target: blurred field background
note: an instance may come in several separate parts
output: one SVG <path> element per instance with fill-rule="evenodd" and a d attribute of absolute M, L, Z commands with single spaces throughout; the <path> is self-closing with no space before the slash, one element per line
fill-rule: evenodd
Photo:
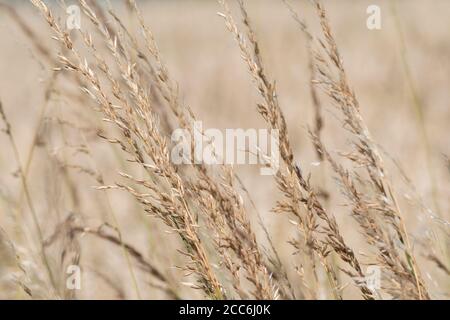
<path fill-rule="evenodd" d="M 448 298 L 450 283 L 449 276 L 427 257 L 431 253 L 444 258 L 448 248 L 448 238 L 450 199 L 449 167 L 450 87 L 450 2 L 445 0 L 395 0 L 406 49 L 403 57 L 409 66 L 419 105 L 423 106 L 423 117 L 418 116 L 402 57 L 400 35 L 388 0 L 324 1 L 347 71 L 348 78 L 359 99 L 364 117 L 376 141 L 386 153 L 387 164 L 398 192 L 415 252 L 432 298 Z M 27 182 L 44 239 L 49 239 L 70 214 L 85 226 L 94 228 L 106 222 L 116 225 L 111 213 L 116 216 L 125 242 L 133 246 L 162 271 L 182 298 L 201 298 L 202 294 L 183 285 L 186 279 L 175 266 L 184 264 L 184 258 L 176 252 L 181 247 L 178 238 L 156 219 L 147 216 L 131 197 L 119 191 L 100 192 L 94 189 L 102 176 L 105 186 L 121 180 L 118 172 L 129 166 L 121 153 L 97 137 L 99 130 L 108 130 L 89 100 L 72 99 L 63 91 L 78 97 L 79 90 L 61 75 L 52 83 L 53 72 L 49 63 L 23 31 L 5 7 L 0 6 L 0 99 L 11 124 L 23 168 L 29 164 Z M 158 43 L 166 64 L 179 85 L 182 98 L 207 128 L 266 128 L 255 108 L 259 99 L 233 39 L 216 13 L 221 10 L 216 1 L 138 1 Z M 310 95 L 310 79 L 305 38 L 280 0 L 247 1 L 248 10 L 256 31 L 267 71 L 277 83 L 280 103 L 285 113 L 296 158 L 301 159 L 304 170 L 311 172 L 313 183 L 328 192 L 327 206 L 335 214 L 349 244 L 364 253 L 361 237 L 333 179 L 324 179 L 334 175 L 325 163 L 317 165 L 317 158 L 307 133 L 307 126 L 313 124 L 314 112 Z M 23 260 L 28 274 L 27 285 L 39 299 L 63 297 L 66 274 L 61 261 L 66 243 L 50 243 L 46 248 L 60 291 L 51 289 L 37 262 L 39 251 L 38 238 L 24 194 L 12 148 L 6 135 L 0 134 L 0 226 Z M 134 299 L 137 294 L 120 246 L 86 233 L 71 245 L 80 246 L 83 286 L 74 296 L 81 299 Z M 271 235 L 295 289 L 301 286 L 297 268 L 301 269 L 301 263 L 287 242 L 295 233 L 288 218 L 269 212 L 280 196 L 273 178 L 260 176 L 257 166 L 236 167 Z M 26 1 L 2 1 L 11 6 L 36 35 L 39 43 L 53 54 L 59 50 L 38 12 Z M 337 152 L 344 148 L 346 141 L 329 101 L 322 96 L 324 118 L 323 136 L 331 151 Z M 0 248 L 0 298 L 28 298 L 12 279 L 21 272 L 4 259 Z M 156 280 L 135 267 L 140 296 L 146 299 L 168 298 Z M 369 31 L 366 26 L 366 8 L 373 3 L 382 8 L 382 30 Z M 308 1 L 293 1 L 296 7 L 315 33 L 318 29 L 317 17 Z M 120 2 L 112 1 L 113 5 L 128 24 L 127 13 Z M 436 233 L 447 234 L 433 248 L 429 239 L 435 239 Z M 351 288 L 343 291 L 346 298 L 358 298 L 357 292 Z M 264 239 L 256 218 L 252 217 L 258 236 Z M 394 162 L 399 164 L 410 180 L 406 182 Z M 417 194 L 421 197 L 424 208 L 416 202 Z M 423 123 L 429 146 L 424 143 Z M 318 298 L 330 298 L 325 291 Z"/>

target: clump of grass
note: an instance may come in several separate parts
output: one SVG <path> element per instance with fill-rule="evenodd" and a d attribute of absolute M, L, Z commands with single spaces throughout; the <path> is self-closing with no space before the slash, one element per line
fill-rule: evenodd
<path fill-rule="evenodd" d="M 262 65 L 259 46 L 250 24 L 247 12 L 242 1 L 239 2 L 244 24 L 248 30 L 247 35 L 248 45 L 245 36 L 239 32 L 238 28 L 225 1 L 221 3 L 226 11 L 224 15 L 228 29 L 236 36 L 242 54 L 257 85 L 259 91 L 265 103 L 258 105 L 258 111 L 273 129 L 280 130 L 280 152 L 285 168 L 279 171 L 276 177 L 279 188 L 285 196 L 285 201 L 279 202 L 273 210 L 276 213 L 284 213 L 295 216 L 300 230 L 304 236 L 304 243 L 293 243 L 296 248 L 302 248 L 306 245 L 314 269 L 315 255 L 319 256 L 332 281 L 336 278 L 327 259 L 330 246 L 355 272 L 354 277 L 363 277 L 363 272 L 361 266 L 352 249 L 347 246 L 334 217 L 326 211 L 312 187 L 308 178 L 304 177 L 300 167 L 295 161 L 284 116 L 278 101 L 274 82 L 269 81 Z M 360 287 L 363 294 L 368 299 L 372 299 L 372 293 L 363 283 Z M 319 234 L 326 234 L 326 240 L 317 239 Z M 332 288 L 337 291 L 336 284 L 331 283 Z M 322 229 L 317 220 L 323 223 Z"/>
<path fill-rule="evenodd" d="M 320 51 L 315 51 L 315 58 L 319 76 L 316 82 L 333 101 L 342 114 L 342 126 L 354 137 L 351 144 L 352 150 L 342 155 L 353 163 L 352 173 L 348 172 L 333 159 L 325 150 L 317 136 L 314 139 L 315 145 L 325 153 L 326 157 L 339 177 L 345 194 L 351 201 L 353 207 L 352 211 L 353 215 L 360 224 L 369 243 L 377 247 L 379 254 L 377 261 L 389 272 L 392 285 L 388 290 L 392 295 L 400 297 L 406 293 L 406 297 L 425 299 L 429 297 L 416 262 L 405 224 L 403 215 L 383 161 L 382 156 L 372 138 L 370 132 L 361 115 L 359 103 L 348 82 L 343 63 L 338 51 L 324 8 L 320 3 L 316 1 L 316 6 L 325 40 Z M 367 175 L 364 181 L 358 174 L 358 168 L 363 168 Z M 410 287 L 405 288 L 406 283 Z"/>
<path fill-rule="evenodd" d="M 361 106 L 347 76 L 325 9 L 319 1 L 313 2 L 321 28 L 320 36 L 311 33 L 308 26 L 285 0 L 292 17 L 306 39 L 314 116 L 313 126 L 309 133 L 318 160 L 328 162 L 347 201 L 346 210 L 352 217 L 371 253 L 361 256 L 360 248 L 351 246 L 334 209 L 328 209 L 326 193 L 313 183 L 310 174 L 295 153 L 275 81 L 265 67 L 260 43 L 243 0 L 237 0 L 242 23 L 237 23 L 227 1 L 219 0 L 225 25 L 234 38 L 261 100 L 255 107 L 268 129 L 279 131 L 280 169 L 273 178 L 282 198 L 274 203 L 272 212 L 293 223 L 296 231 L 295 239 L 283 239 L 291 245 L 291 253 L 300 256 L 301 265 L 293 275 L 285 270 L 293 267 L 283 263 L 271 238 L 272 230 L 261 223 L 265 240 L 271 247 L 270 251 L 264 248 L 241 191 L 246 193 L 249 203 L 252 196 L 231 166 L 221 165 L 213 168 L 202 164 L 178 166 L 171 161 L 171 133 L 174 128 L 187 129 L 194 140 L 193 124 L 198 118 L 183 101 L 178 85 L 166 66 L 151 29 L 147 25 L 135 0 L 126 1 L 129 15 L 136 21 L 139 34 L 135 33 L 113 9 L 106 10 L 92 1 L 78 0 L 89 27 L 69 32 L 43 0 L 30 0 L 44 18 L 61 50 L 54 59 L 50 49 L 35 41 L 37 37 L 11 8 L 6 7 L 55 72 L 48 90 L 52 90 L 58 73 L 72 74 L 71 80 L 78 86 L 108 130 L 97 132 L 102 143 L 119 150 L 118 155 L 126 166 L 117 169 L 119 178 L 114 184 L 108 184 L 85 141 L 73 148 L 91 158 L 92 167 L 60 160 L 61 169 L 74 169 L 93 178 L 98 191 L 120 190 L 131 196 L 147 215 L 158 220 L 181 241 L 182 247 L 171 254 L 183 256 L 183 263 L 176 266 L 183 274 L 182 285 L 198 291 L 207 299 L 317 299 L 323 296 L 344 299 L 345 294 L 341 276 L 346 273 L 362 298 L 370 300 L 379 298 L 430 299 L 430 293 L 422 277 L 400 205 L 381 153 L 361 113 Z M 41 265 L 47 272 L 49 285 L 55 296 L 67 299 L 77 298 L 74 293 L 59 287 L 54 275 L 56 267 L 48 261 L 47 252 L 58 242 L 61 246 L 58 274 L 69 265 L 82 263 L 82 236 L 86 235 L 121 248 L 137 295 L 141 297 L 138 272 L 148 275 L 167 299 L 184 298 L 171 276 L 133 243 L 126 241 L 111 203 L 106 199 L 112 225 L 106 222 L 93 229 L 78 212 L 68 214 L 48 238 L 44 236 L 28 183 L 28 172 L 33 156 L 34 140 L 25 168 L 21 164 L 18 148 L 5 112 L 0 103 L 0 113 L 18 165 L 22 186 L 39 238 Z M 335 155 L 323 141 L 325 117 L 322 110 L 326 102 L 320 100 L 318 89 L 322 91 L 339 113 L 343 131 L 349 136 L 348 151 Z M 379 291 L 369 287 L 365 280 L 364 266 L 371 264 L 381 266 L 383 271 L 383 286 Z M 121 299 L 126 294 L 100 271 L 93 269 L 94 273 L 112 288 Z M 434 252 L 427 257 L 447 275 L 448 267 Z M 4 256 L 6 240 L 0 228 L 0 254 Z M 19 283 L 33 299 L 33 293 L 23 281 Z M 47 96 L 39 122 L 40 127 L 46 112 Z M 58 118 L 59 125 L 77 126 Z M 76 103 L 87 101 L 75 94 Z M 326 276 L 326 285 L 320 278 Z"/>
<path fill-rule="evenodd" d="M 100 106 L 106 121 L 115 125 L 123 133 L 121 138 L 104 138 L 110 143 L 119 145 L 124 152 L 132 157 L 131 161 L 146 171 L 150 179 L 138 179 L 127 173 L 121 173 L 127 184 L 118 183 L 114 186 L 102 186 L 97 189 L 104 190 L 118 188 L 129 192 L 145 209 L 148 214 L 158 217 L 168 226 L 178 233 L 185 244 L 186 251 L 181 252 L 193 262 L 183 268 L 188 274 L 192 273 L 198 276 L 200 280 L 199 284 L 190 284 L 195 288 L 202 289 L 210 298 L 225 298 L 226 294 L 215 273 L 198 230 L 197 221 L 203 218 L 213 235 L 215 248 L 224 265 L 233 279 L 233 286 L 241 298 L 249 297 L 241 287 L 242 278 L 241 269 L 247 280 L 254 286 L 253 297 L 260 299 L 273 299 L 277 297 L 277 290 L 268 271 L 243 207 L 233 186 L 233 174 L 230 168 L 223 168 L 223 178 L 215 181 L 206 168 L 201 166 L 193 167 L 197 175 L 196 180 L 182 174 L 170 160 L 167 138 L 159 125 L 154 102 L 144 88 L 143 78 L 136 68 L 141 67 L 142 72 L 155 81 L 154 87 L 163 98 L 181 127 L 189 128 L 191 122 L 195 120 L 193 114 L 179 103 L 176 89 L 162 61 L 150 30 L 146 27 L 136 4 L 132 2 L 136 14 L 140 22 L 147 52 L 153 61 L 145 59 L 141 66 L 134 61 L 130 52 L 139 52 L 117 16 L 113 15 L 122 33 L 116 31 L 118 36 L 114 38 L 85 1 L 80 1 L 84 14 L 88 17 L 108 46 L 110 56 L 115 62 L 120 78 L 116 76 L 94 44 L 90 33 L 81 33 L 85 45 L 100 70 L 94 70 L 89 66 L 87 58 L 78 51 L 70 35 L 64 32 L 46 5 L 41 1 L 32 1 L 38 7 L 55 33 L 58 41 L 65 45 L 71 56 L 59 55 L 63 69 L 77 72 L 88 84 L 83 90 Z M 102 84 L 98 72 L 100 72 L 108 84 Z M 204 213 L 199 218 L 198 212 Z M 241 262 L 237 265 L 235 259 Z"/>

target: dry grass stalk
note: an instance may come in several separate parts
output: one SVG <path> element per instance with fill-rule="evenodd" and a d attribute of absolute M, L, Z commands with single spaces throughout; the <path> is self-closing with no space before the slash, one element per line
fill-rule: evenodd
<path fill-rule="evenodd" d="M 343 116 L 343 125 L 354 137 L 353 150 L 343 155 L 354 163 L 354 168 L 363 167 L 369 178 L 363 182 L 365 187 L 371 189 L 372 195 L 367 197 L 362 195 L 367 193 L 359 189 L 352 176 L 357 177 L 356 169 L 351 175 L 335 162 L 331 156 L 326 152 L 318 137 L 313 137 L 316 146 L 324 153 L 339 177 L 348 197 L 353 201 L 353 214 L 360 224 L 370 243 L 375 244 L 379 251 L 380 262 L 397 277 L 397 282 L 393 280 L 393 287 L 390 291 L 395 296 L 400 295 L 404 292 L 410 292 L 412 296 L 420 299 L 429 298 L 420 275 L 412 250 L 402 214 L 388 176 L 381 156 L 360 113 L 360 106 L 355 94 L 349 86 L 345 70 L 324 9 L 320 2 L 316 1 L 315 5 L 319 16 L 325 41 L 320 42 L 321 49 L 315 51 L 315 59 L 318 72 L 318 78 L 316 82 L 332 100 Z M 405 290 L 404 285 L 405 280 L 414 286 Z M 406 257 L 401 256 L 397 249 L 398 243 L 400 243 L 400 250 Z"/>
<path fill-rule="evenodd" d="M 288 137 L 286 122 L 277 98 L 275 84 L 268 80 L 263 67 L 258 43 L 250 24 L 248 15 L 241 0 L 239 3 L 244 23 L 248 31 L 246 37 L 240 32 L 225 1 L 221 1 L 225 13 L 221 14 L 225 20 L 227 28 L 235 36 L 244 59 L 265 103 L 258 105 L 258 111 L 273 129 L 279 130 L 280 140 L 280 154 L 285 167 L 284 172 L 279 171 L 276 178 L 280 189 L 284 194 L 286 201 L 279 202 L 273 212 L 293 214 L 297 219 L 300 230 L 304 236 L 305 244 L 295 244 L 296 248 L 308 248 L 314 269 L 314 259 L 313 252 L 323 259 L 329 254 L 328 245 L 355 271 L 355 277 L 363 277 L 363 271 L 354 253 L 345 243 L 334 217 L 327 213 L 310 184 L 309 178 L 305 179 L 300 168 L 295 162 L 291 144 Z M 364 297 L 368 299 L 373 299 L 372 292 L 363 284 L 357 283 Z M 322 230 L 326 235 L 326 241 L 318 240 L 319 227 L 318 218 L 324 223 Z M 306 209 L 304 214 L 301 208 Z M 326 268 L 329 272 L 332 268 Z M 335 278 L 331 275 L 330 279 Z M 326 258 L 321 260 L 325 262 Z"/>
<path fill-rule="evenodd" d="M 191 273 L 195 273 L 204 279 L 202 288 L 212 297 L 220 297 L 224 294 L 211 268 L 197 231 L 197 219 L 192 212 L 191 206 L 185 199 L 190 197 L 184 185 L 188 184 L 170 161 L 165 137 L 159 131 L 159 124 L 155 117 L 153 102 L 140 83 L 141 79 L 131 58 L 125 50 L 126 41 L 121 32 L 117 32 L 118 37 L 113 39 L 106 28 L 85 1 L 80 1 L 83 10 L 105 40 L 125 82 L 117 81 L 112 71 L 93 45 L 92 37 L 88 34 L 83 34 L 84 43 L 91 51 L 101 71 L 109 82 L 112 89 L 112 94 L 124 107 L 114 106 L 96 74 L 74 47 L 71 37 L 60 28 L 44 3 L 39 1 L 34 1 L 44 14 L 50 25 L 78 62 L 79 67 L 64 56 L 60 56 L 61 61 L 66 69 L 79 72 L 94 88 L 98 95 L 88 88 L 83 89 L 102 107 L 108 122 L 115 123 L 122 131 L 124 140 L 114 139 L 106 139 L 111 143 L 119 144 L 123 150 L 134 157 L 133 161 L 144 168 L 153 178 L 148 181 L 133 178 L 130 174 L 121 173 L 123 177 L 148 191 L 143 194 L 136 188 L 129 185 L 118 184 L 117 187 L 129 191 L 145 207 L 147 212 L 159 217 L 178 232 L 186 244 L 188 251 L 183 253 L 193 260 L 194 264 L 186 269 Z M 208 219 L 212 222 L 207 225 L 217 233 L 216 245 L 223 259 L 231 251 L 235 257 L 241 260 L 246 273 L 245 278 L 255 286 L 253 296 L 261 299 L 276 298 L 277 294 L 272 284 L 272 279 L 268 272 L 243 208 L 229 178 L 234 175 L 225 169 L 229 177 L 223 180 L 225 187 L 213 180 L 205 168 L 197 167 L 197 171 L 200 176 L 193 189 L 207 194 L 203 197 L 194 199 L 200 208 L 207 206 L 211 209 L 210 199 L 214 199 L 218 208 L 227 219 L 215 220 L 215 213 L 210 210 L 202 210 L 209 213 Z M 147 50 L 156 62 L 156 75 L 157 83 L 156 88 L 167 102 L 182 127 L 188 127 L 192 114 L 181 108 L 178 102 L 176 89 L 171 83 L 167 70 L 162 63 L 159 53 L 150 31 L 144 24 L 136 5 L 135 10 L 139 18 L 146 42 Z M 235 278 L 235 289 L 239 288 L 240 279 L 229 255 L 224 264 Z M 171 194 L 162 193 L 159 184 L 166 185 Z M 155 164 L 149 164 L 146 159 L 150 159 Z M 149 197 L 157 201 L 148 201 Z M 154 183 L 155 178 L 160 181 Z"/>
<path fill-rule="evenodd" d="M 83 57 L 75 47 L 70 35 L 61 28 L 43 1 L 31 1 L 42 13 L 56 35 L 56 39 L 65 45 L 77 62 L 73 63 L 66 57 L 61 55 L 60 60 L 65 69 L 79 73 L 91 86 L 93 90 L 84 89 L 99 105 L 106 118 L 105 120 L 117 126 L 121 131 L 123 140 L 115 139 L 108 139 L 112 143 L 116 143 L 133 158 L 135 163 L 143 167 L 152 179 L 159 180 L 160 185 L 165 185 L 170 192 L 166 193 L 152 180 L 144 181 L 136 179 L 129 175 L 123 174 L 124 178 L 148 190 L 145 194 L 140 193 L 137 189 L 131 186 L 118 184 L 118 187 L 131 193 L 144 207 L 147 212 L 160 218 L 180 235 L 184 242 L 187 250 L 184 254 L 192 259 L 192 264 L 185 268 L 190 273 L 194 273 L 200 277 L 201 281 L 199 288 L 203 289 L 208 296 L 219 298 L 223 296 L 222 289 L 213 272 L 198 234 L 196 226 L 196 220 L 185 199 L 185 190 L 182 182 L 169 158 L 166 139 L 159 134 L 157 121 L 151 111 L 151 103 L 140 85 L 135 81 L 140 78 L 134 71 L 131 63 L 118 51 L 117 40 L 111 38 L 106 28 L 101 23 L 85 1 L 79 1 L 85 13 L 103 35 L 128 87 L 129 92 L 127 97 L 106 63 L 96 51 L 90 34 L 82 34 L 85 45 L 91 50 L 101 70 L 110 82 L 113 91 L 112 95 L 124 106 L 116 107 L 103 87 L 95 71 L 89 67 L 87 59 Z M 147 164 L 147 157 L 156 165 Z M 130 107 L 131 100 L 136 110 Z"/>
<path fill-rule="evenodd" d="M 56 227 L 55 231 L 49 238 L 45 240 L 45 246 L 51 246 L 59 238 L 65 238 L 69 239 L 73 242 L 79 242 L 78 236 L 91 235 L 124 249 L 137 263 L 142 270 L 152 276 L 161 283 L 164 285 L 160 287 L 171 299 L 180 299 L 180 298 L 175 289 L 172 288 L 171 282 L 168 278 L 159 268 L 148 261 L 140 251 L 131 245 L 124 242 L 118 229 L 108 224 L 104 224 L 96 228 L 83 227 L 76 218 L 75 214 L 70 214 L 66 219 L 66 220 Z M 77 261 L 72 261 L 72 265 L 79 265 L 79 249 L 79 248 L 74 251 L 78 253 L 76 256 Z M 67 256 L 68 247 L 64 245 L 64 251 L 63 256 Z"/>
<path fill-rule="evenodd" d="M 133 244 L 125 242 L 107 191 L 119 189 L 132 196 L 134 205 L 140 205 L 145 213 L 160 220 L 170 232 L 178 236 L 179 255 L 183 260 L 178 267 L 188 279 L 181 284 L 199 291 L 208 299 L 275 299 L 332 297 L 343 300 L 346 285 L 341 283 L 340 274 L 347 274 L 364 299 L 386 298 L 425 299 L 431 298 L 419 271 L 402 213 L 379 148 L 375 143 L 361 114 L 358 100 L 350 85 L 324 9 L 319 1 L 312 1 L 319 16 L 323 40 L 314 35 L 287 0 L 283 0 L 300 30 L 306 37 L 311 86 L 310 93 L 314 110 L 314 123 L 309 133 L 319 162 L 327 161 L 336 175 L 341 190 L 348 202 L 348 211 L 360 226 L 365 245 L 371 250 L 364 261 L 348 243 L 330 204 L 333 198 L 311 183 L 311 176 L 300 166 L 277 93 L 277 86 L 264 67 L 260 46 L 243 0 L 237 0 L 244 30 L 234 19 L 226 0 L 220 1 L 226 26 L 235 39 L 261 100 L 256 109 L 270 130 L 279 132 L 280 169 L 273 178 L 282 196 L 271 211 L 288 217 L 297 230 L 295 239 L 288 242 L 299 258 L 293 268 L 299 278 L 294 281 L 288 277 L 288 266 L 283 263 L 248 191 L 231 166 L 222 165 L 211 167 L 204 164 L 175 165 L 172 160 L 170 135 L 176 127 L 189 131 L 194 149 L 196 135 L 207 136 L 204 132 L 195 132 L 193 125 L 197 118 L 180 93 L 179 87 L 166 66 L 153 34 L 135 0 L 125 0 L 128 15 L 134 23 L 134 31 L 112 8 L 106 9 L 93 0 L 78 0 L 83 16 L 83 29 L 68 31 L 43 0 L 29 0 L 41 13 L 53 32 L 53 38 L 61 48 L 56 58 L 12 7 L 0 4 L 0 8 L 5 8 L 55 72 L 48 86 L 38 126 L 46 119 L 47 104 L 55 92 L 76 105 L 94 105 L 104 124 L 97 132 L 101 142 L 113 147 L 120 164 L 113 167 L 121 177 L 112 185 L 107 185 L 101 164 L 97 164 L 84 132 L 85 128 L 77 123 L 56 117 L 63 146 L 55 155 L 48 149 L 48 158 L 60 171 L 72 199 L 73 214 L 57 225 L 53 234 L 45 242 L 28 186 L 28 174 L 36 146 L 40 143 L 40 128 L 35 133 L 25 166 L 21 165 L 18 148 L 1 103 L 0 112 L 19 167 L 23 196 L 27 200 L 38 235 L 43 263 L 46 267 L 55 296 L 72 299 L 78 296 L 59 285 L 52 277 L 52 271 L 63 272 L 67 265 L 80 264 L 87 267 L 81 259 L 81 235 L 88 235 L 122 248 L 138 298 L 140 291 L 133 267 L 138 266 L 142 274 L 150 275 L 151 285 L 173 300 L 181 296 L 170 277 Z M 340 154 L 343 160 L 328 151 L 322 140 L 324 119 L 322 102 L 319 98 L 319 87 L 329 97 L 342 118 L 343 126 L 351 138 L 350 151 Z M 87 228 L 80 198 L 81 190 L 69 176 L 69 170 L 75 170 L 92 178 L 106 197 L 101 210 L 103 224 L 98 228 Z M 371 290 L 365 280 L 364 264 L 381 266 L 383 270 L 382 290 Z M 57 90 L 57 75 L 64 73 L 70 76 L 71 83 L 81 87 L 83 96 L 71 93 L 69 89 Z M 118 298 L 126 298 L 125 291 L 104 274 L 93 268 L 91 272 L 108 285 Z M 449 266 L 431 249 L 425 258 L 447 276 Z M 60 266 L 49 267 L 45 250 L 55 249 L 57 241 L 62 247 L 59 258 Z M 77 130 L 83 141 L 71 142 L 66 138 L 65 126 Z M 247 200 L 252 205 L 261 226 L 260 231 L 252 225 L 252 215 L 246 204 Z M 66 158 L 70 151 L 91 163 L 77 163 Z M 34 298 L 40 296 L 22 280 L 20 284 Z M 266 249 L 257 236 L 262 231 L 272 252 Z M 330 176 L 322 165 L 322 186 Z M 325 275 L 329 283 L 324 287 Z M 60 209 L 56 203 L 52 209 Z"/>
<path fill-rule="evenodd" d="M 18 167 L 18 171 L 19 175 L 25 195 L 28 206 L 31 213 L 32 220 L 34 224 L 39 241 L 39 253 L 43 264 L 46 270 L 47 275 L 50 282 L 53 288 L 56 288 L 56 283 L 46 254 L 45 249 L 43 244 L 44 240 L 42 229 L 39 223 L 37 212 L 28 187 L 28 182 L 23 169 L 20 158 L 19 151 L 16 141 L 12 132 L 11 125 L 7 117 L 5 112 L 1 100 L 0 102 L 0 117 L 3 121 L 5 125 L 4 133 L 6 134 L 13 150 L 14 156 L 16 162 Z"/>
<path fill-rule="evenodd" d="M 230 167 L 220 166 L 221 177 L 216 178 L 202 163 L 194 166 L 197 178 L 192 182 L 188 182 L 192 190 L 192 195 L 199 203 L 199 207 L 208 221 L 208 226 L 215 234 L 215 244 L 226 268 L 228 269 L 233 278 L 233 286 L 242 298 L 247 296 L 240 288 L 239 264 L 245 270 L 245 278 L 253 284 L 255 289 L 252 293 L 253 297 L 260 299 L 275 299 L 278 295 L 272 284 L 273 280 L 268 271 L 257 243 L 240 196 L 237 192 L 234 183 L 234 175 Z M 192 129 L 192 123 L 196 120 L 194 114 L 190 109 L 180 105 L 177 87 L 171 83 L 169 72 L 162 62 L 158 48 L 151 32 L 145 25 L 144 21 L 135 1 L 130 1 L 137 15 L 146 39 L 146 47 L 149 54 L 154 57 L 157 65 L 153 70 L 157 71 L 156 78 L 160 84 L 157 88 L 163 88 L 160 93 L 164 97 L 182 129 L 189 130 L 192 138 L 195 134 Z M 233 263 L 233 258 L 237 258 L 241 263 Z"/>

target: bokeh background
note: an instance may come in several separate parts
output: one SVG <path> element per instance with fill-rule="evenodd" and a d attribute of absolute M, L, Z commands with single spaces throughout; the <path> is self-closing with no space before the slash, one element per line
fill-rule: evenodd
<path fill-rule="evenodd" d="M 363 115 L 376 141 L 386 153 L 385 158 L 400 196 L 416 253 L 433 297 L 448 298 L 449 277 L 425 258 L 429 250 L 441 254 L 448 245 L 448 236 L 432 249 L 429 244 L 435 229 L 448 233 L 450 195 L 449 170 L 450 82 L 450 2 L 445 0 L 357 0 L 324 1 L 352 85 L 360 101 Z M 181 243 L 155 218 L 147 217 L 133 199 L 120 191 L 101 192 L 92 187 L 100 185 L 96 178 L 103 176 L 107 186 L 121 179 L 117 173 L 128 165 L 119 150 L 114 150 L 95 135 L 100 129 L 106 130 L 100 116 L 89 105 L 89 100 L 78 100 L 78 88 L 62 76 L 53 81 L 52 65 L 25 32 L 10 9 L 30 28 L 37 43 L 54 55 L 59 50 L 40 14 L 26 1 L 10 1 L 0 0 L 0 99 L 11 124 L 23 167 L 28 167 L 27 178 L 36 213 L 45 239 L 49 239 L 69 215 L 73 214 L 87 226 L 95 227 L 105 222 L 113 224 L 112 211 L 117 218 L 125 241 L 133 245 L 168 276 L 184 298 L 200 298 L 201 294 L 184 287 L 182 273 L 175 266 L 185 263 L 177 251 Z M 255 108 L 259 98 L 236 45 L 217 13 L 221 7 L 213 0 L 162 0 L 158 1 L 138 1 L 158 43 L 166 64 L 178 83 L 183 101 L 191 107 L 206 128 L 266 128 Z M 313 123 L 314 111 L 310 95 L 310 71 L 308 67 L 306 41 L 281 0 L 254 0 L 247 3 L 268 73 L 276 80 L 280 102 L 287 119 L 289 132 L 297 159 L 301 159 L 304 170 L 309 171 L 315 184 L 329 193 L 327 205 L 335 214 L 349 244 L 358 247 L 361 239 L 342 197 L 332 179 L 324 179 L 333 174 L 326 164 L 318 164 L 306 128 Z M 39 266 L 37 237 L 18 174 L 18 165 L 7 136 L 0 134 L 0 226 L 26 264 L 30 277 L 28 285 L 43 298 L 55 298 L 58 294 L 49 289 Z M 80 241 L 83 288 L 75 294 L 77 298 L 137 298 L 120 247 L 85 234 Z M 295 233 L 287 218 L 270 212 L 280 195 L 272 178 L 259 176 L 257 166 L 236 167 L 286 264 L 295 287 L 299 263 L 287 242 Z M 333 153 L 343 149 L 347 141 L 329 101 L 321 96 L 325 121 L 322 136 Z M 7 298 L 27 298 L 13 283 L 12 277 L 21 272 L 0 256 L 0 296 Z M 156 283 L 146 274 L 136 270 L 143 298 L 166 298 Z M 309 1 L 292 1 L 313 32 L 318 33 L 318 20 Z M 366 8 L 374 3 L 382 9 L 382 29 L 371 31 L 366 28 Z M 60 265 L 63 244 L 48 245 L 47 250 L 59 278 L 60 286 L 64 286 L 66 274 Z M 135 22 L 127 20 L 127 12 L 120 1 L 110 2 L 131 27 Z M 417 115 L 410 79 L 423 114 Z M 395 1 L 400 30 L 392 10 L 391 3 Z M 347 298 L 356 297 L 353 289 L 345 291 Z M 51 7 L 58 11 L 58 4 L 53 1 Z M 411 76 L 405 72 L 405 62 Z M 409 181 L 401 175 L 404 171 Z"/>

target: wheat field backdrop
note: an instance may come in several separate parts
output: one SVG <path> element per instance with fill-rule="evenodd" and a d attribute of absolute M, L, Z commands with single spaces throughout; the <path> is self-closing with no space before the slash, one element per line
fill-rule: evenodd
<path fill-rule="evenodd" d="M 448 299 L 450 294 L 450 137 L 450 2 L 445 0 L 333 0 L 326 1 L 236 0 L 84 1 L 0 1 L 0 298 L 7 299 Z M 178 128 L 191 130 L 193 121 L 202 121 L 204 129 L 270 129 L 279 131 L 280 168 L 275 176 L 260 176 L 260 165 L 176 165 L 170 159 L 171 133 Z M 381 7 L 381 30 L 369 30 L 366 24 L 370 4 Z M 68 30 L 66 5 L 81 8 L 80 29 Z M 366 280 L 373 270 L 380 272 L 379 285 L 375 288 Z"/>

